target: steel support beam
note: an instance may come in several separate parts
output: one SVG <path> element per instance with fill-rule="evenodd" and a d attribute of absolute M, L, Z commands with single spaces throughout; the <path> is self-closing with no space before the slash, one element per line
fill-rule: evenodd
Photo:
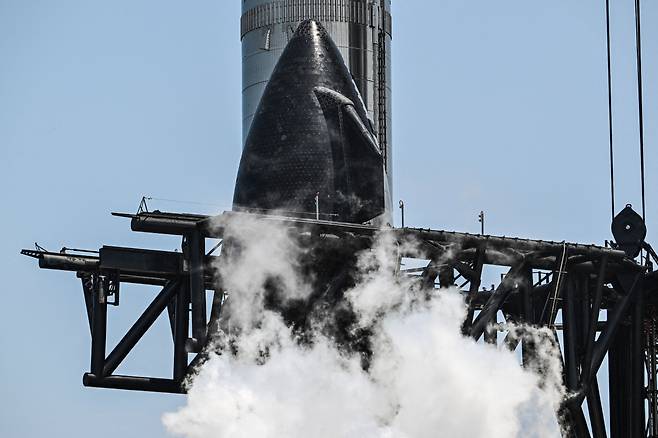
<path fill-rule="evenodd" d="M 536 321 L 534 302 L 532 269 L 526 269 L 523 275 L 523 279 L 521 283 L 522 305 L 522 323 L 529 326 L 534 326 Z M 535 346 L 533 340 L 528 338 L 527 336 L 523 336 L 522 341 L 522 360 L 524 366 L 528 366 L 532 361 L 535 354 Z"/>
<path fill-rule="evenodd" d="M 566 284 L 566 288 L 564 296 L 562 300 L 562 314 L 564 326 L 563 332 L 564 346 L 565 370 L 566 378 L 565 380 L 567 391 L 572 392 L 576 391 L 578 387 L 578 368 L 577 345 L 578 340 L 576 308 L 576 278 L 568 277 L 563 279 Z"/>
<path fill-rule="evenodd" d="M 628 326 L 624 325 L 618 329 L 608 355 L 609 388 L 610 420 L 610 438 L 630 438 L 633 436 L 631 422 L 631 386 L 629 366 L 632 362 L 632 358 L 630 346 L 630 330 Z"/>
<path fill-rule="evenodd" d="M 614 307 L 608 311 L 608 320 L 604 329 L 601 333 L 593 348 L 592 359 L 590 365 L 589 376 L 596 375 L 614 339 L 621 322 L 626 316 L 632 300 L 638 288 L 642 275 L 638 275 L 624 281 L 626 294 L 619 298 Z"/>
<path fill-rule="evenodd" d="M 631 311 L 631 316 L 632 320 L 631 325 L 632 344 L 631 346 L 632 360 L 630 364 L 631 368 L 631 421 L 632 433 L 629 438 L 645 438 L 645 419 L 646 415 L 645 410 L 645 359 L 644 318 L 645 314 L 644 301 L 644 293 L 637 293 Z"/>
<path fill-rule="evenodd" d="M 177 252 L 161 251 L 131 248 L 127 248 L 108 246 L 104 246 L 99 250 L 100 258 L 100 269 L 104 270 L 120 272 L 137 276 L 157 277 L 168 276 L 179 276 L 183 271 L 183 255 Z"/>
<path fill-rule="evenodd" d="M 83 376 L 83 386 L 88 387 L 137 391 L 143 391 L 161 393 L 183 394 L 185 392 L 179 383 L 173 380 L 156 378 L 125 376 L 117 376 L 99 377 L 91 373 L 88 373 Z"/>
<path fill-rule="evenodd" d="M 641 276 L 622 276 L 617 279 L 618 287 L 626 292 L 618 301 L 613 310 L 608 312 L 608 326 L 601 334 L 595 346 L 592 367 L 597 366 L 590 374 L 594 374 L 608 349 L 609 378 L 610 394 L 610 438 L 640 438 L 644 436 L 644 421 L 639 425 L 635 423 L 640 416 L 636 413 L 638 396 L 637 391 L 643 391 L 634 386 L 634 376 L 639 358 L 634 357 L 637 352 L 634 340 L 634 332 L 636 328 L 633 311 L 628 311 L 632 303 L 637 303 L 636 292 L 641 286 Z"/>
<path fill-rule="evenodd" d="M 501 283 L 491 296 L 481 311 L 475 319 L 469 331 L 470 336 L 477 340 L 481 337 L 490 323 L 495 318 L 496 314 L 512 291 L 520 280 L 519 275 L 525 267 L 525 262 L 522 262 L 511 268 L 505 276 Z"/>
<path fill-rule="evenodd" d="M 93 312 L 94 304 L 93 306 L 94 297 L 92 287 L 93 287 L 92 278 L 90 275 L 84 275 L 81 279 L 84 301 L 85 301 L 85 306 L 90 332 L 93 336 Z"/>
<path fill-rule="evenodd" d="M 192 334 L 196 342 L 199 346 L 205 342 L 207 334 L 207 325 L 206 294 L 204 274 L 205 240 L 201 233 L 197 231 L 190 233 L 187 237 L 187 243 L 188 247 L 190 264 L 189 277 L 190 292 L 192 308 Z"/>
<path fill-rule="evenodd" d="M 187 371 L 188 363 L 188 353 L 186 349 L 187 343 L 189 336 L 189 289 L 186 285 L 181 287 L 175 298 L 174 321 L 174 358 L 173 377 L 176 382 L 182 382 Z"/>
<path fill-rule="evenodd" d="M 622 251 L 591 245 L 585 245 L 573 243 L 555 242 L 491 236 L 485 236 L 463 233 L 433 230 L 414 229 L 395 230 L 404 239 L 406 237 L 410 239 L 434 241 L 441 244 L 450 243 L 455 244 L 462 249 L 483 247 L 494 250 L 514 250 L 524 252 L 530 252 L 556 256 L 562 254 L 565 244 L 570 255 L 585 255 L 598 258 L 605 254 L 621 259 L 625 259 L 627 255 Z"/>
<path fill-rule="evenodd" d="M 656 348 L 658 341 L 656 334 L 658 327 L 656 319 L 656 308 L 651 305 L 647 313 L 648 322 L 645 333 L 646 349 L 646 362 L 648 383 L 647 388 L 648 410 L 648 436 L 653 438 L 658 436 L 658 383 L 656 379 L 658 378 L 658 367 L 657 356 L 658 352 Z M 653 294 L 653 291 L 648 294 Z"/>
<path fill-rule="evenodd" d="M 591 379 L 595 379 L 596 373 L 592 374 L 593 370 L 592 363 L 594 347 L 596 339 L 597 327 L 599 323 L 599 316 L 601 308 L 603 292 L 603 287 L 605 283 L 605 278 L 608 261 L 608 255 L 602 257 L 597 278 L 597 282 L 594 296 L 592 300 L 592 306 L 590 312 L 590 316 L 586 339 L 585 354 L 581 375 L 581 385 L 588 386 Z"/>
<path fill-rule="evenodd" d="M 474 302 L 477 296 L 481 283 L 482 270 L 484 265 L 485 249 L 479 247 L 476 251 L 472 278 L 470 280 L 469 290 L 466 301 L 468 308 L 466 318 L 462 326 L 462 332 L 465 336 L 469 332 L 473 322 L 474 314 Z"/>
<path fill-rule="evenodd" d="M 595 375 L 591 380 L 587 397 L 587 404 L 592 432 L 593 438 L 607 438 L 607 434 L 599 387 L 597 379 Z"/>
<path fill-rule="evenodd" d="M 125 335 L 108 356 L 102 374 L 96 373 L 92 373 L 98 376 L 103 374 L 103 376 L 112 374 L 138 342 L 153 324 L 175 294 L 179 291 L 179 283 L 176 281 L 172 281 L 160 292 Z"/>

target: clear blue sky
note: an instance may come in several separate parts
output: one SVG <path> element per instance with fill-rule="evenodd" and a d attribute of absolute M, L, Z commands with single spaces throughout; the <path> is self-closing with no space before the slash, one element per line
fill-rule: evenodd
<path fill-rule="evenodd" d="M 127 221 L 110 217 L 110 211 L 135 211 L 141 195 L 214 204 L 203 206 L 158 202 L 154 208 L 207 212 L 229 209 L 241 146 L 239 1 L 98 0 L 0 0 L 0 223 L 4 232 L 0 252 L 2 310 L 0 327 L 0 437 L 124 437 L 165 436 L 159 415 L 184 403 L 182 397 L 85 389 L 80 381 L 89 364 L 89 338 L 79 281 L 71 274 L 37 270 L 35 262 L 17 254 L 35 242 L 55 251 L 63 246 L 93 248 L 106 244 L 172 249 L 180 246 L 177 240 L 131 233 Z M 603 0 L 504 1 L 476 0 L 394 0 L 394 110 L 395 196 L 406 200 L 408 225 L 477 232 L 479 210 L 486 210 L 488 233 L 600 243 L 609 238 L 607 122 Z M 630 201 L 639 208 L 639 188 L 632 0 L 613 0 L 618 206 Z M 658 2 L 644 1 L 647 178 L 650 240 L 658 239 Z M 170 349 L 166 323 L 162 320 L 121 372 L 169 373 Z M 135 319 L 155 291 L 125 288 L 120 309 L 109 320 L 115 337 Z"/>

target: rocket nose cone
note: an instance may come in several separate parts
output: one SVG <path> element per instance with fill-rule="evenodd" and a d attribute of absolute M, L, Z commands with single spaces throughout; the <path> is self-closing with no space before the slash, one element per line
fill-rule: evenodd
<path fill-rule="evenodd" d="M 367 111 L 340 51 L 324 27 L 316 20 L 307 20 L 300 23 L 281 56 L 265 89 L 246 140 L 236 182 L 234 209 L 282 212 L 317 216 L 318 205 L 323 218 L 334 220 L 358 221 L 380 207 L 369 208 L 367 213 L 345 213 L 342 205 L 355 199 L 364 200 L 363 205 L 379 204 L 371 198 L 379 198 L 382 175 L 381 157 L 371 157 L 366 147 L 361 147 L 361 137 L 372 137 L 368 130 Z M 350 106 L 349 114 L 355 113 L 353 123 L 346 119 L 345 126 L 333 122 L 349 116 L 344 114 L 342 107 Z M 364 195 L 361 186 L 356 187 L 353 181 L 369 178 L 369 192 Z M 352 150 L 364 150 L 365 158 Z"/>
<path fill-rule="evenodd" d="M 257 109 L 255 119 L 265 111 L 272 107 L 266 104 L 286 102 L 281 99 L 283 93 L 289 98 L 294 96 L 297 101 L 308 99 L 315 101 L 313 89 L 318 86 L 326 87 L 341 93 L 354 102 L 354 106 L 365 123 L 367 123 L 367 112 L 364 102 L 339 49 L 326 29 L 319 21 L 309 19 L 301 22 L 290 39 L 276 66 L 270 79 L 269 85 L 263 94 L 261 103 L 266 103 Z"/>
<path fill-rule="evenodd" d="M 294 33 L 292 37 L 321 37 L 326 36 L 329 34 L 320 22 L 312 19 L 308 19 L 301 22 Z"/>
<path fill-rule="evenodd" d="M 321 23 L 315 20 L 305 20 L 299 24 L 289 41 L 288 46 L 278 62 L 285 64 L 304 62 L 301 58 L 305 56 L 306 62 L 313 63 L 319 63 L 328 69 L 334 70 L 334 74 L 343 74 L 346 72 L 351 77 L 338 48 L 328 32 Z"/>

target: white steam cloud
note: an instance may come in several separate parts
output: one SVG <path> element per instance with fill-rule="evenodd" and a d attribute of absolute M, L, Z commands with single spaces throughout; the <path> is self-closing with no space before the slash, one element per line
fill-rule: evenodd
<path fill-rule="evenodd" d="M 266 309 L 264 299 L 267 281 L 276 278 L 290 298 L 307 297 L 312 288 L 302 280 L 298 263 L 304 253 L 281 227 L 242 218 L 227 230 L 239 244 L 242 250 L 234 257 L 224 257 L 220 267 L 225 288 L 230 294 L 231 330 L 236 329 L 235 354 L 212 354 L 190 384 L 187 405 L 177 412 L 163 415 L 163 422 L 171 434 L 188 438 L 242 437 L 337 438 L 349 437 L 404 438 L 442 437 L 459 438 L 534 437 L 538 438 L 559 437 L 560 431 L 554 414 L 563 396 L 560 363 L 547 336 L 535 335 L 539 361 L 532 372 L 521 367 L 515 353 L 463 337 L 460 328 L 466 312 L 463 299 L 456 290 L 440 290 L 429 300 L 419 298 L 405 281 L 395 274 L 396 251 L 384 233 L 372 250 L 361 255 L 359 264 L 360 282 L 345 295 L 359 315 L 358 325 L 372 329 L 372 355 L 369 368 L 364 372 L 360 356 L 347 354 L 319 331 L 313 335 L 313 343 L 300 343 L 278 314 Z"/>

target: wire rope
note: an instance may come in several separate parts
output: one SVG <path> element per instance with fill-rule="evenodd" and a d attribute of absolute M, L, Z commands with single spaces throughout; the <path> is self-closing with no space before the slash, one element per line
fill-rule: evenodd
<path fill-rule="evenodd" d="M 610 170 L 610 181 L 611 203 L 611 214 L 613 221 L 615 216 L 615 179 L 614 156 L 613 116 L 612 87 L 611 47 L 610 14 L 610 0 L 606 0 L 606 29 L 607 51 L 607 74 L 608 96 L 608 113 L 609 135 L 609 148 Z"/>
<path fill-rule="evenodd" d="M 637 75 L 638 97 L 638 114 L 639 132 L 640 154 L 641 180 L 642 215 L 642 216 L 646 223 L 646 209 L 645 186 L 645 164 L 644 141 L 644 125 L 643 102 L 642 64 L 641 29 L 641 7 L 640 0 L 635 0 L 636 39 L 636 53 Z"/>

